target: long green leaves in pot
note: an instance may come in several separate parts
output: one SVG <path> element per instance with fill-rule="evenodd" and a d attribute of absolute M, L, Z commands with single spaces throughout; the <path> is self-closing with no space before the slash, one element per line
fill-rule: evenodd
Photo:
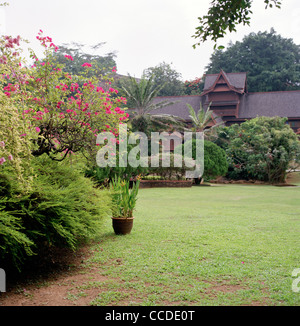
<path fill-rule="evenodd" d="M 140 180 L 138 179 L 135 183 L 134 181 L 131 190 L 130 187 L 130 182 L 127 180 L 122 180 L 120 177 L 116 177 L 111 181 L 110 186 L 113 206 L 112 209 L 113 217 L 126 218 L 133 217 L 133 212 L 135 208 L 139 186 Z"/>

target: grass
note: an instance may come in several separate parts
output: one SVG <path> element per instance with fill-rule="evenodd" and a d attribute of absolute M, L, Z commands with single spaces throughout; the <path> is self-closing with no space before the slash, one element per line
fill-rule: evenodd
<path fill-rule="evenodd" d="M 293 270 L 300 267 L 299 251 L 300 245 L 300 187 L 283 187 L 244 185 L 223 185 L 207 187 L 140 189 L 132 234 L 124 236 L 115 236 L 112 230 L 111 221 L 107 221 L 104 233 L 93 248 L 94 253 L 87 263 L 98 267 L 101 274 L 107 277 L 107 281 L 100 284 L 86 284 L 77 290 L 84 296 L 85 287 L 99 288 L 99 296 L 89 304 L 94 305 L 253 305 L 279 305 L 300 306 L 300 292 L 292 292 L 292 282 L 296 279 L 292 275 Z"/>

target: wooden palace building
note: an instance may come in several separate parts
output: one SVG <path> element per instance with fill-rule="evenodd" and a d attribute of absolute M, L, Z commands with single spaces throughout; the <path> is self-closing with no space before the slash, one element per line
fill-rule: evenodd
<path fill-rule="evenodd" d="M 221 70 L 219 74 L 209 74 L 205 76 L 205 82 L 203 91 L 201 95 L 156 97 L 153 102 L 156 103 L 166 100 L 174 103 L 152 113 L 154 114 L 170 114 L 178 116 L 186 120 L 190 124 L 189 113 L 187 103 L 191 105 L 197 113 L 201 103 L 205 110 L 211 102 L 210 108 L 214 113 L 215 121 L 222 119 L 225 125 L 229 125 L 242 122 L 260 116 L 272 117 L 276 116 L 288 118 L 287 122 L 295 132 L 300 132 L 300 90 L 296 91 L 258 92 L 252 93 L 247 91 L 247 79 L 246 73 L 226 73 Z"/>

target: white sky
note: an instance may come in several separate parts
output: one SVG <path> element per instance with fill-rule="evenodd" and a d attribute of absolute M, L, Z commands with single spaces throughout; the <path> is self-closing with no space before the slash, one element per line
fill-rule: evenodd
<path fill-rule="evenodd" d="M 211 0 L 75 0 L 6 0 L 10 5 L 6 7 L 0 7 L 0 34 L 18 35 L 30 41 L 30 46 L 35 50 L 39 49 L 38 43 L 35 37 L 40 29 L 44 30 L 44 35 L 52 37 L 55 44 L 76 42 L 91 45 L 103 42 L 107 43 L 96 53 L 103 54 L 115 51 L 117 55 L 116 60 L 119 73 L 140 77 L 144 69 L 155 66 L 162 62 L 171 63 L 173 68 L 181 74 L 183 80 L 191 80 L 202 76 L 213 52 L 213 43 L 208 42 L 195 49 L 191 46 L 196 42 L 192 37 L 198 24 L 198 17 L 206 13 Z M 220 43 L 226 46 L 230 40 L 235 43 L 251 32 L 268 31 L 273 27 L 277 33 L 286 38 L 292 38 L 296 44 L 300 45 L 300 0 L 282 0 L 282 9 L 273 8 L 265 10 L 264 0 L 253 0 L 253 6 L 250 27 L 238 26 L 238 32 L 227 36 Z"/>

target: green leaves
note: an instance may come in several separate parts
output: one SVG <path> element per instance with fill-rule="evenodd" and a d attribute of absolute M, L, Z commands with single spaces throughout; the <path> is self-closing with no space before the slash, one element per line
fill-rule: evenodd
<path fill-rule="evenodd" d="M 128 82 L 123 87 L 128 100 L 133 106 L 134 111 L 131 114 L 133 131 L 137 131 L 149 133 L 151 128 L 169 129 L 171 125 L 182 128 L 183 127 L 184 120 L 174 115 L 166 114 L 155 114 L 155 111 L 167 106 L 176 103 L 170 101 L 164 100 L 156 103 L 152 100 L 158 95 L 160 88 L 155 87 L 153 80 L 153 75 L 148 79 L 143 77 L 139 82 L 134 78 L 129 75 Z"/>
<path fill-rule="evenodd" d="M 230 170 L 229 177 L 241 179 L 252 179 L 266 181 L 272 183 L 284 182 L 289 165 L 299 158 L 300 150 L 300 145 L 294 132 L 286 123 L 286 119 L 277 117 L 273 118 L 264 117 L 260 117 L 245 122 L 240 125 L 236 125 L 228 128 L 229 142 L 227 150 L 226 150 L 230 165 Z"/>
<path fill-rule="evenodd" d="M 247 86 L 249 92 L 280 91 L 300 89 L 298 81 L 300 80 L 300 54 L 299 45 L 297 45 L 290 39 L 284 38 L 277 34 L 273 28 L 270 32 L 266 32 L 251 33 L 243 38 L 243 40 L 234 44 L 229 44 L 226 50 L 218 50 L 211 56 L 209 65 L 206 68 L 206 74 L 218 73 L 221 69 L 227 72 L 247 72 Z"/>
<path fill-rule="evenodd" d="M 196 32 L 192 37 L 200 41 L 192 46 L 195 48 L 208 39 L 210 39 L 215 42 L 226 35 L 227 31 L 231 32 L 236 31 L 237 24 L 250 25 L 250 16 L 252 13 L 251 8 L 252 4 L 252 0 L 213 0 L 207 14 L 201 17 L 198 17 L 200 26 L 196 27 Z M 274 0 L 264 0 L 265 5 L 266 3 L 266 8 L 270 7 L 271 9 L 275 4 L 275 7 L 280 8 L 281 2 Z M 216 49 L 216 43 L 215 46 Z"/>
<path fill-rule="evenodd" d="M 123 180 L 119 177 L 115 177 L 110 184 L 110 188 L 112 199 L 113 207 L 112 212 L 114 217 L 119 217 L 124 218 L 133 217 L 133 211 L 136 205 L 137 197 L 139 186 L 140 181 L 133 182 L 132 188 L 130 189 L 130 180 Z"/>
<path fill-rule="evenodd" d="M 182 81 L 180 80 L 182 76 L 176 70 L 172 69 L 171 65 L 164 62 L 156 66 L 144 70 L 143 76 L 147 78 L 153 77 L 153 81 L 154 87 L 159 89 L 157 96 L 173 96 L 184 95 L 184 90 Z"/>
<path fill-rule="evenodd" d="M 213 111 L 210 110 L 210 108 L 211 102 L 208 107 L 205 111 L 200 102 L 200 108 L 197 113 L 197 115 L 194 109 L 191 105 L 187 103 L 190 115 L 189 116 L 191 119 L 194 126 L 195 130 L 200 132 L 204 132 L 206 127 L 208 127 L 210 123 L 214 123 L 213 120 Z M 210 127 L 213 128 L 220 125 L 219 122 L 218 124 L 214 124 L 214 125 Z"/>
<path fill-rule="evenodd" d="M 52 246 L 76 249 L 81 240 L 92 239 L 101 232 L 103 217 L 109 216 L 111 208 L 111 199 L 108 191 L 96 189 L 93 182 L 83 176 L 76 164 L 60 164 L 51 160 L 47 156 L 36 158 L 34 164 L 34 172 L 36 176 L 30 192 L 26 194 L 18 191 L 16 181 L 11 178 L 13 191 L 4 197 L 0 198 L 0 252 L 1 262 L 5 257 L 5 262 L 11 262 L 21 269 L 23 263 L 27 261 L 29 256 L 36 254 L 38 259 L 42 251 Z"/>

